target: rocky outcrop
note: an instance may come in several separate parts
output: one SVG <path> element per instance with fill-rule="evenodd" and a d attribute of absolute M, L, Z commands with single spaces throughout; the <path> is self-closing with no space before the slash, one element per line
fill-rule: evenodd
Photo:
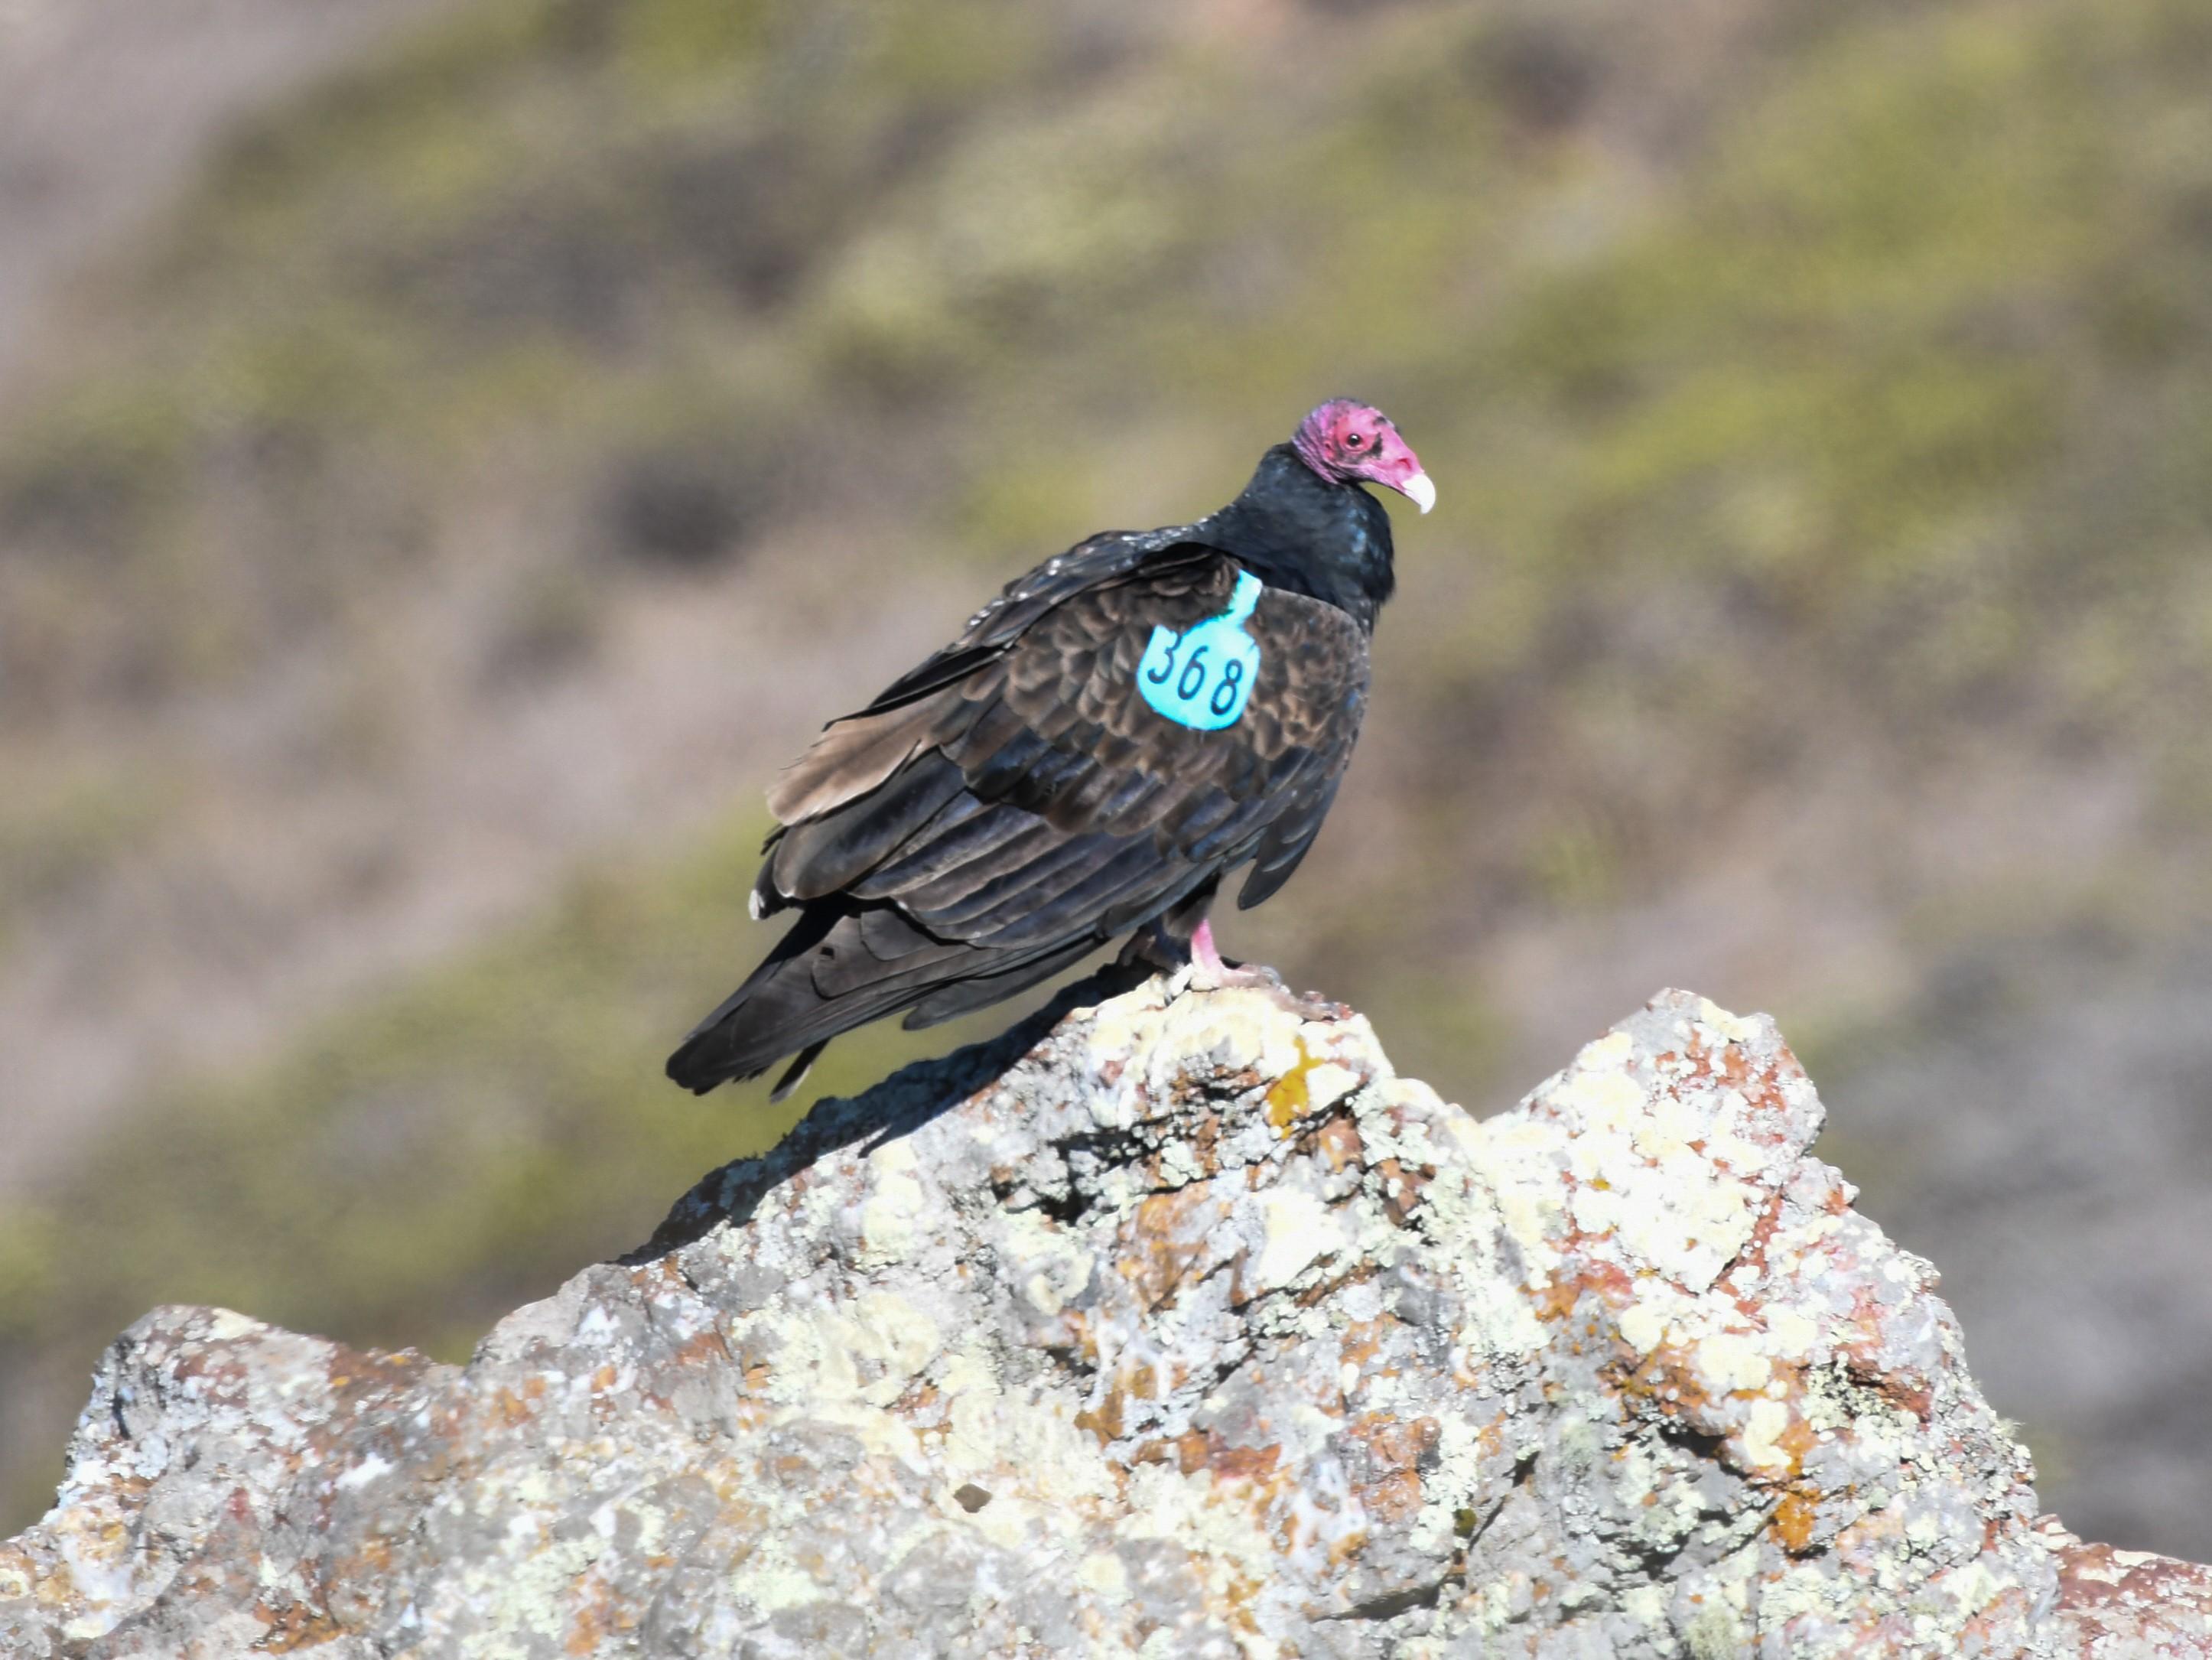
<path fill-rule="evenodd" d="M 106 1356 L 55 1511 L 0 1552 L 0 1636 L 13 1654 L 620 1655 L 1777 1656 L 2196 1654 L 2212 1645 L 2212 1570 L 2078 1542 L 2038 1513 L 2027 1456 L 1977 1392 L 1931 1270 L 1851 1210 L 1850 1186 L 1809 1153 L 1822 1108 L 1771 1024 L 1670 992 L 1594 1043 L 1515 1110 L 1481 1122 L 1393 1072 L 1359 1017 L 1308 1018 L 1261 992 L 1152 986 L 819 1107 L 776 1153 L 718 1171 L 679 1204 L 652 1244 L 502 1321 L 465 1368 L 352 1350 L 215 1310 L 156 1310 Z"/>

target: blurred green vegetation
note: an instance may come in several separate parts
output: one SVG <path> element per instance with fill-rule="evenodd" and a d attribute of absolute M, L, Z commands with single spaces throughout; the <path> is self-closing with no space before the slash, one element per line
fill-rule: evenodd
<path fill-rule="evenodd" d="M 517 648 L 585 659 L 610 595 L 682 566 L 779 600 L 805 578 L 735 557 L 818 512 L 894 514 L 908 532 L 896 557 L 982 587 L 1089 529 L 1203 512 L 1316 395 L 1347 388 L 1386 403 L 1443 484 L 1444 512 L 1405 533 L 1404 601 L 1384 620 L 1376 731 L 1356 779 L 1382 858 L 1327 842 L 1311 874 L 1243 931 L 1369 1009 L 1404 1067 L 1476 1098 L 1514 1048 L 1479 954 L 1503 920 L 1601 915 L 1689 868 L 1729 802 L 1849 753 L 1881 756 L 1879 798 L 1908 797 L 1986 753 L 2125 762 L 2160 805 L 2121 866 L 2024 877 L 1995 848 L 1985 890 L 1923 905 L 1901 848 L 1897 887 L 1931 960 L 2004 916 L 2154 929 L 2208 897 L 2194 844 L 2212 799 L 2212 14 L 2193 0 L 1790 9 L 1718 46 L 1692 93 L 1641 70 L 1651 39 L 1611 12 L 1413 4 L 1314 15 L 1272 43 L 969 0 L 921 9 L 719 0 L 480 0 L 243 137 L 155 249 L 125 319 L 0 446 L 0 648 L 19 710 L 182 696 L 375 633 L 385 598 L 474 554 L 453 528 L 507 501 L 538 530 L 502 623 Z M 668 1043 L 758 949 L 741 916 L 761 822 L 750 800 L 700 846 L 653 835 L 571 880 L 534 921 L 407 976 L 242 1073 L 162 1084 L 42 1207 L 0 1225 L 0 1361 L 68 1410 L 99 1344 L 153 1300 L 213 1300 L 349 1338 L 462 1353 L 493 1314 L 642 1237 L 696 1175 L 769 1140 L 788 1118 L 681 1096 L 659 1077 Z M 161 796 L 92 773 L 0 814 L 0 873 L 21 904 L 159 830 Z M 1790 1016 L 1823 1056 L 1893 1015 L 1911 986 Z M 838 1044 L 823 1087 L 859 1087 L 913 1045 L 879 1032 Z M 868 665 L 822 686 L 823 714 L 902 666 Z M 836 576 L 878 604 L 884 579 L 856 547 Z M 349 717 L 373 735 L 391 689 L 364 679 Z M 10 1478 L 28 1505 L 58 1462 L 43 1450 Z"/>

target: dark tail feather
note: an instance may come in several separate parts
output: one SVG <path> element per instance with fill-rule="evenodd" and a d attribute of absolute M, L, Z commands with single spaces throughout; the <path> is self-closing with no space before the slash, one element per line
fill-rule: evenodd
<path fill-rule="evenodd" d="M 825 995 L 813 982 L 814 953 L 766 964 L 669 1057 L 667 1074 L 683 1086 L 702 1095 L 726 1081 L 742 1081 L 760 1075 L 787 1054 L 818 1049 L 839 1034 L 902 1006 L 918 992 L 902 998 L 896 987 L 879 986 L 867 991 Z M 794 1088 L 804 1073 L 784 1080 Z"/>
<path fill-rule="evenodd" d="M 799 1054 L 772 1088 L 769 1098 L 771 1105 L 778 1104 L 788 1098 L 803 1082 L 830 1040 L 823 1039 L 809 1046 Z"/>
<path fill-rule="evenodd" d="M 995 973 L 965 979 L 931 992 L 910 1010 L 902 1025 L 908 1030 L 922 1030 L 1011 997 L 1059 972 L 1098 947 L 1100 941 L 1087 936 L 1058 950 Z"/>
<path fill-rule="evenodd" d="M 838 918 L 825 908 L 806 910 L 742 984 L 695 1027 L 665 1062 L 666 1075 L 683 1087 L 702 1095 L 726 1081 L 755 1076 L 781 1055 L 800 1045 L 788 1043 L 747 1065 L 741 1051 L 738 1026 L 758 1027 L 758 1018 L 744 1018 L 780 984 L 783 995 L 775 1001 L 795 1001 L 791 994 L 812 990 L 804 958 L 828 936 Z"/>
<path fill-rule="evenodd" d="M 745 982 L 696 1028 L 668 1060 L 666 1072 L 676 1083 L 701 1095 L 726 1081 L 757 1077 L 784 1055 L 805 1051 L 777 1085 L 778 1098 L 798 1086 L 814 1055 L 834 1037 L 917 1004 L 935 1010 L 950 990 L 963 997 L 940 1018 L 1011 996 L 1085 953 L 1100 941 L 1052 942 L 1042 950 L 1014 951 L 935 939 L 889 909 L 840 913 L 812 907 Z"/>

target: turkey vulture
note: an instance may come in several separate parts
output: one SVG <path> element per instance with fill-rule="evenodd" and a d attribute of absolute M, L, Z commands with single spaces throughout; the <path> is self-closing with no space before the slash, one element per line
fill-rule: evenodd
<path fill-rule="evenodd" d="M 797 920 L 761 965 L 669 1058 L 670 1078 L 699 1093 L 798 1054 L 775 1092 L 781 1098 L 835 1036 L 901 1009 L 910 1029 L 931 1025 L 1018 994 L 1127 933 L 1130 960 L 1196 964 L 1217 982 L 1230 976 L 1214 948 L 1206 912 L 1225 873 L 1249 862 L 1237 904 L 1256 906 L 1286 882 L 1319 830 L 1354 746 L 1369 690 L 1369 636 L 1395 582 L 1389 519 L 1363 482 L 1396 489 L 1428 512 L 1435 489 L 1391 422 L 1364 403 L 1334 398 L 1307 415 L 1289 441 L 1270 448 L 1235 502 L 1189 526 L 1095 535 L 1018 579 L 971 618 L 961 636 L 824 733 L 780 775 L 768 799 L 777 822 L 750 901 L 756 919 L 793 909 Z"/>

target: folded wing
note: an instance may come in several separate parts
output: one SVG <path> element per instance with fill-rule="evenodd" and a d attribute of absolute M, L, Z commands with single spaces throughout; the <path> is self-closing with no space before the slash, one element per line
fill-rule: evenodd
<path fill-rule="evenodd" d="M 777 1058 L 902 1007 L 921 1025 L 1007 997 L 1187 902 L 1201 904 L 1225 871 L 1255 861 L 1240 903 L 1257 903 L 1285 881 L 1319 830 L 1358 733 L 1369 680 L 1365 632 L 1343 611 L 1292 593 L 1266 589 L 1243 626 L 1260 649 L 1248 700 L 1233 725 L 1200 731 L 1163 715 L 1139 692 L 1138 668 L 1157 626 L 1180 632 L 1225 611 L 1241 571 L 1216 550 L 1152 538 L 1103 538 L 1046 564 L 979 613 L 959 640 L 896 684 L 866 710 L 834 724 L 779 780 L 769 799 L 779 822 L 753 894 L 757 915 L 799 907 L 802 917 L 763 967 L 672 1058 L 670 1073 L 695 1089 L 763 1070 Z"/>

